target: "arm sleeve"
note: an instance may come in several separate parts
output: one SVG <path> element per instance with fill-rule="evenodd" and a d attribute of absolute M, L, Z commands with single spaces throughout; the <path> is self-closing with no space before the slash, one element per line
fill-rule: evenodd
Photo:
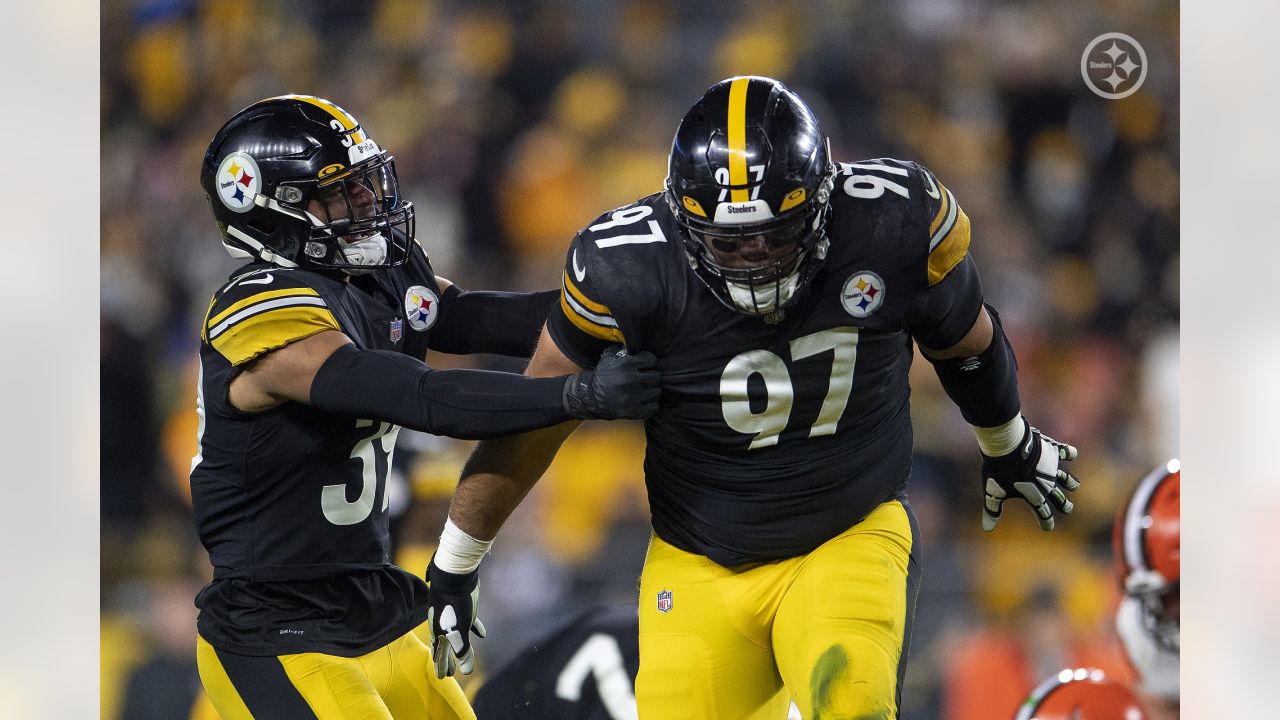
<path fill-rule="evenodd" d="M 431 349 L 452 354 L 487 353 L 527 358 L 532 356 L 548 313 L 558 300 L 560 294 L 554 290 L 529 293 L 520 293 L 489 291 L 462 291 L 454 284 L 443 293 L 440 323 L 432 334 L 429 345 Z"/>
<path fill-rule="evenodd" d="M 563 404 L 566 377 L 532 378 L 512 373 L 462 369 L 436 370 L 417 359 L 390 351 L 360 349 L 348 344 L 335 351 L 318 369 L 310 390 L 310 404 L 328 412 L 390 422 L 425 432 L 463 439 L 483 439 L 520 433 L 555 425 L 571 419 Z"/>
<path fill-rule="evenodd" d="M 910 322 L 912 334 L 921 345 L 932 350 L 944 350 L 958 343 L 972 327 L 983 305 L 983 295 L 981 283 L 974 261 L 967 254 L 949 273 L 945 279 L 921 292 L 913 308 Z"/>
<path fill-rule="evenodd" d="M 993 338 L 988 348 L 976 356 L 967 358 L 930 359 L 945 392 L 959 408 L 965 420 L 974 426 L 985 428 L 998 427 L 1016 416 L 1020 410 L 1020 398 L 1018 389 L 1016 356 L 1003 331 L 999 315 L 992 307 L 986 306 L 993 325 Z"/>

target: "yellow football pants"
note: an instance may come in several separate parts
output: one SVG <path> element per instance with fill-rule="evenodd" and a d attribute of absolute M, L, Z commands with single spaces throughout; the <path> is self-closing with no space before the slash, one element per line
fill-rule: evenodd
<path fill-rule="evenodd" d="M 308 653 L 260 657 L 243 656 L 216 650 L 202 638 L 197 638 L 197 658 L 200 677 L 210 701 L 224 720 L 384 720 L 394 718 L 410 718 L 436 720 L 472 720 L 476 717 L 455 678 L 437 679 L 428 642 L 431 627 L 425 624 L 367 655 L 351 658 L 319 653 Z"/>
<path fill-rule="evenodd" d="M 863 520 L 805 556 L 733 570 L 720 566 L 703 556 L 682 551 L 656 537 L 651 538 L 640 586 L 640 665 L 635 691 L 641 720 L 784 720 L 793 700 L 806 720 L 891 720 L 897 717 L 919 575 L 916 520 L 907 507 L 895 500 L 879 506 Z"/>

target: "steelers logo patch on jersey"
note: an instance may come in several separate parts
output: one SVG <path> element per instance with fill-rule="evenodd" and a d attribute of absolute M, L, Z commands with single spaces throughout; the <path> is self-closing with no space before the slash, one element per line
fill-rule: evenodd
<path fill-rule="evenodd" d="M 844 284 L 841 294 L 841 302 L 846 311 L 855 318 L 866 318 L 882 305 L 885 293 L 885 283 L 878 275 L 870 271 L 860 271 L 853 274 Z"/>
<path fill-rule="evenodd" d="M 254 206 L 253 200 L 261 188 L 260 173 L 255 160 L 250 156 L 242 152 L 233 152 L 223 159 L 216 178 L 219 199 L 226 207 L 235 212 L 246 212 Z"/>
<path fill-rule="evenodd" d="M 417 331 L 425 331 L 434 325 L 438 317 L 439 298 L 433 291 L 423 286 L 416 285 L 409 288 L 406 294 L 404 304 L 407 319 L 411 328 Z"/>

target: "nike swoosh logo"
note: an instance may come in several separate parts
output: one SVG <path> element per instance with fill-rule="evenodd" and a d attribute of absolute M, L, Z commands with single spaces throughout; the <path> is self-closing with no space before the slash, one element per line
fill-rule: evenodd
<path fill-rule="evenodd" d="M 580 268 L 578 262 L 577 253 L 577 249 L 575 248 L 572 255 L 572 265 L 575 276 L 579 283 L 585 279 L 586 272 L 585 268 Z"/>
<path fill-rule="evenodd" d="M 922 173 L 926 188 L 926 193 L 934 199 L 940 199 L 940 193 L 929 172 Z"/>
<path fill-rule="evenodd" d="M 253 279 L 245 279 L 240 282 L 241 285 L 248 284 L 270 284 L 275 278 L 269 273 L 259 278 Z"/>

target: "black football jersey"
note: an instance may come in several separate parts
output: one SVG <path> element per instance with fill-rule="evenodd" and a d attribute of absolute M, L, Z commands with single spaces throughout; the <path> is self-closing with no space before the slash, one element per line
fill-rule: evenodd
<path fill-rule="evenodd" d="M 427 258 L 415 243 L 405 265 L 352 278 L 350 283 L 326 274 L 257 263 L 240 268 L 214 295 L 205 318 L 200 355 L 199 448 L 190 475 L 195 522 L 214 569 L 214 581 L 198 596 L 200 633 L 214 646 L 246 655 L 314 651 L 356 656 L 380 646 L 426 619 L 425 581 L 391 565 L 386 483 L 399 427 L 389 423 L 331 414 L 301 403 L 289 402 L 265 412 L 243 413 L 228 401 L 229 385 L 247 363 L 267 352 L 326 330 L 340 330 L 360 348 L 399 351 L 422 359 L 432 341 L 432 329 L 447 308 Z"/>
<path fill-rule="evenodd" d="M 478 691 L 473 704 L 478 720 L 621 720 L 637 716 L 634 683 L 639 666 L 638 621 L 635 606 L 597 608 L 584 613 L 535 642 L 485 680 Z"/>
<path fill-rule="evenodd" d="M 909 474 L 912 439 L 908 406 L 912 337 L 937 350 L 956 344 L 972 326 L 983 300 L 969 251 L 969 221 L 952 194 L 926 170 L 912 162 L 878 159 L 838 165 L 827 228 L 830 245 L 825 261 L 802 297 L 786 308 L 783 320 L 772 324 L 725 307 L 691 270 L 675 219 L 661 193 L 603 215 L 573 238 L 563 275 L 561 303 L 548 318 L 551 335 L 566 357 L 590 368 L 605 346 L 616 343 L 657 354 L 664 381 L 659 412 L 647 421 L 646 478 L 654 531 L 667 542 L 727 566 L 803 555 L 864 517 L 875 506 L 902 493 Z"/>

